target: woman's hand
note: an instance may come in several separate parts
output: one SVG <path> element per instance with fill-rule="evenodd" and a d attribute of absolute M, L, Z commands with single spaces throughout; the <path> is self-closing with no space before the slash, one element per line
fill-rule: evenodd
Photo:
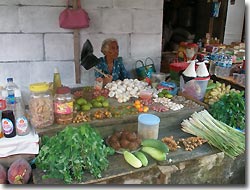
<path fill-rule="evenodd" d="M 103 80 L 103 78 L 101 77 L 99 77 L 97 78 L 96 79 L 97 82 L 102 82 Z"/>
<path fill-rule="evenodd" d="M 103 80 L 103 85 L 107 85 L 105 84 L 112 82 L 112 75 L 108 75 L 108 77 L 104 77 Z"/>

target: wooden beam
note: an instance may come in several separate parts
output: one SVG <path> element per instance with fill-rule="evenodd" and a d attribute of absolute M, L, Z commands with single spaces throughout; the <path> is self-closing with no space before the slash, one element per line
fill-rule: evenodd
<path fill-rule="evenodd" d="M 74 29 L 74 55 L 75 71 L 75 82 L 77 83 L 81 83 L 81 77 L 80 73 L 81 75 L 80 68 L 80 36 L 79 29 Z M 77 5 L 77 0 L 73 0 L 73 7 L 75 10 L 78 6 Z"/>
<path fill-rule="evenodd" d="M 209 22 L 209 32 L 211 35 L 212 36 L 213 36 L 213 32 L 214 18 L 212 17 L 210 17 Z"/>

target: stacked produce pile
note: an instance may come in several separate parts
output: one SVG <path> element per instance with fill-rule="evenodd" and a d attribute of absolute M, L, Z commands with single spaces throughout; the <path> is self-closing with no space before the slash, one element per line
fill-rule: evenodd
<path fill-rule="evenodd" d="M 84 87 L 73 92 L 74 98 L 74 116 L 73 123 L 78 123 L 91 121 L 97 119 L 104 119 L 114 117 L 116 118 L 119 117 L 136 114 L 152 110 L 158 112 L 165 112 L 171 110 L 176 111 L 185 107 L 200 107 L 194 101 L 188 100 L 184 98 L 177 98 L 177 96 L 171 94 L 168 90 L 164 89 L 158 89 L 153 88 L 143 81 L 139 81 L 135 79 L 125 79 L 124 81 L 120 81 L 120 80 L 109 83 L 103 89 L 99 90 L 94 89 L 90 87 Z M 117 100 L 118 104 L 116 102 Z"/>
<path fill-rule="evenodd" d="M 112 135 L 108 137 L 106 141 L 108 145 L 115 149 L 117 151 L 121 152 L 124 150 L 133 151 L 139 148 L 141 143 L 141 137 L 140 139 L 137 133 L 126 130 L 125 130 L 118 132 L 118 131 L 113 133 Z"/>
<path fill-rule="evenodd" d="M 192 137 L 182 138 L 177 141 L 175 140 L 173 136 L 169 136 L 171 137 L 164 137 L 160 140 L 163 142 L 168 146 L 170 151 L 175 151 L 180 148 L 181 148 L 181 143 L 184 147 L 184 150 L 187 151 L 191 151 L 202 145 L 208 141 L 199 137 Z"/>
<path fill-rule="evenodd" d="M 205 111 L 197 112 L 193 113 L 189 119 L 186 119 L 181 123 L 183 131 L 202 138 L 207 140 L 209 144 L 210 144 L 222 151 L 227 155 L 232 158 L 234 158 L 243 153 L 244 153 L 245 149 L 245 135 L 241 132 L 214 118 L 207 112 L 209 111 L 203 110 Z"/>
<path fill-rule="evenodd" d="M 168 154 L 169 150 L 168 146 L 159 140 L 155 139 L 143 139 L 141 143 L 142 147 L 140 151 L 135 151 L 137 152 L 132 153 L 126 150 L 123 153 L 124 158 L 126 162 L 135 168 L 141 168 L 143 165 L 144 167 L 148 165 L 148 158 L 149 156 L 156 160 L 157 161 L 162 161 L 166 160 L 166 155 Z"/>
<path fill-rule="evenodd" d="M 236 129 L 245 130 L 246 122 L 245 124 L 246 112 L 246 104 L 244 96 L 244 92 L 242 91 L 241 93 L 233 92 L 231 92 L 228 94 L 223 95 L 219 100 L 212 105 L 210 107 L 209 111 L 213 117 L 220 121 L 225 123 L 231 127 Z"/>
<path fill-rule="evenodd" d="M 211 105 L 218 101 L 223 95 L 228 94 L 231 92 L 234 92 L 239 93 L 240 91 L 231 88 L 231 85 L 225 85 L 225 83 L 221 83 L 217 81 L 214 84 L 212 80 L 210 80 L 209 79 L 208 84 L 204 99 L 204 103 Z"/>
<path fill-rule="evenodd" d="M 225 85 L 225 83 L 221 83 L 217 81 L 214 84 L 212 80 L 209 82 L 206 94 L 205 93 L 204 103 L 207 103 L 209 106 L 209 111 L 212 116 L 216 119 L 221 121 L 225 123 L 231 127 L 243 130 L 245 129 L 246 106 L 246 104 L 244 96 L 244 91 L 234 90 L 236 89 L 231 88 L 231 85 Z"/>
<path fill-rule="evenodd" d="M 124 79 L 123 81 L 119 80 L 115 81 L 113 81 L 105 86 L 105 88 L 109 90 L 109 97 L 115 97 L 119 103 L 121 103 L 129 101 L 131 97 L 138 98 L 139 96 L 140 91 L 152 88 L 147 84 L 149 83 L 141 81 L 140 81 L 137 79 Z"/>

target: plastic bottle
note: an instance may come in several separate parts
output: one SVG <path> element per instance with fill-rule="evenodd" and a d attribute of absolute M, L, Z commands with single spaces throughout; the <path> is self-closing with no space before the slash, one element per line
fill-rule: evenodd
<path fill-rule="evenodd" d="M 59 72 L 57 68 L 57 66 L 54 70 L 53 85 L 53 95 L 55 95 L 57 88 L 62 86 L 61 81 L 60 73 Z"/>
<path fill-rule="evenodd" d="M 7 93 L 6 96 L 7 94 L 6 99 L 7 109 L 9 110 L 13 110 L 14 112 L 15 108 L 15 91 L 20 91 L 17 85 L 13 82 L 13 78 L 7 78 L 7 85 L 6 83 L 5 89 Z"/>
<path fill-rule="evenodd" d="M 15 114 L 16 129 L 17 135 L 22 136 L 29 134 L 30 130 L 29 123 L 27 118 L 25 114 L 25 108 L 21 95 L 20 91 L 17 91 L 15 95 L 16 97 L 15 96 L 16 101 L 15 110 L 14 114 Z"/>

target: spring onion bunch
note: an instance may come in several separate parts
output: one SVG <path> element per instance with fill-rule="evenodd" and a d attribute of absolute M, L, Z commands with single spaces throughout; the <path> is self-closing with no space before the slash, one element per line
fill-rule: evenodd
<path fill-rule="evenodd" d="M 245 134 L 212 117 L 207 110 L 203 110 L 203 111 L 193 113 L 189 119 L 185 119 L 181 124 L 182 128 L 183 131 L 199 137 L 201 137 L 209 141 L 207 142 L 222 151 L 227 155 L 232 158 L 234 158 L 243 153 L 244 153 L 245 149 Z"/>

